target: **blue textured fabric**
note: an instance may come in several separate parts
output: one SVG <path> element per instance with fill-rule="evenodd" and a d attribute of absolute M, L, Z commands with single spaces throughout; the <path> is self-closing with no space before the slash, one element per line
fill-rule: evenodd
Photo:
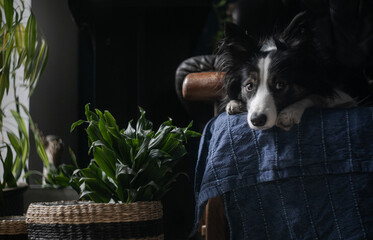
<path fill-rule="evenodd" d="M 231 232 L 231 239 L 373 239 L 373 108 L 362 108 L 324 110 L 316 109 L 308 109 L 302 118 L 301 124 L 294 126 L 289 132 L 275 127 L 265 131 L 256 131 L 249 128 L 246 119 L 246 114 L 233 115 L 229 116 L 224 113 L 213 119 L 206 126 L 201 140 L 196 171 L 195 187 L 196 207 L 196 224 L 201 217 L 208 199 L 218 195 L 222 195 Z"/>

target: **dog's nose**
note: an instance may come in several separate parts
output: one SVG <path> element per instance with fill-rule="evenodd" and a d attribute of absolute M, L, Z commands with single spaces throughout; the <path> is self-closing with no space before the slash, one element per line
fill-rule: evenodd
<path fill-rule="evenodd" d="M 267 116 L 265 114 L 261 114 L 253 113 L 251 116 L 250 120 L 253 125 L 257 127 L 259 127 L 264 126 L 267 120 Z"/>

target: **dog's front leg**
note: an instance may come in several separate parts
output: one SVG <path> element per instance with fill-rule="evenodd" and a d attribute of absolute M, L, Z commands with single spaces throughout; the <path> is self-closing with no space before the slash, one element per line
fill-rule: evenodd
<path fill-rule="evenodd" d="M 302 116 L 305 110 L 306 109 L 310 107 L 315 106 L 315 102 L 312 100 L 312 96 L 310 96 L 292 104 L 283 109 L 278 115 L 276 121 L 276 126 L 277 126 L 287 131 L 291 129 L 291 127 L 295 124 L 299 124 Z"/>
<path fill-rule="evenodd" d="M 276 126 L 288 131 L 295 124 L 299 124 L 302 116 L 305 110 L 306 109 L 313 106 L 324 107 L 328 108 L 337 107 L 341 107 L 345 108 L 352 107 L 357 105 L 355 101 L 347 94 L 339 90 L 335 90 L 335 96 L 332 98 L 327 98 L 321 97 L 317 95 L 311 95 L 303 99 L 288 106 L 281 111 L 278 115 L 276 121 Z"/>

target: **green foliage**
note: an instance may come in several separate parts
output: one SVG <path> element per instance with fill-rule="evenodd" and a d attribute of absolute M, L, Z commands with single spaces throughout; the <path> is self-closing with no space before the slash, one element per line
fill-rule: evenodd
<path fill-rule="evenodd" d="M 26 162 L 29 156 L 30 148 L 29 135 L 26 126 L 25 119 L 27 119 L 30 126 L 30 128 L 33 133 L 38 154 L 43 161 L 46 166 L 48 167 L 49 162 L 45 151 L 43 145 L 41 138 L 31 117 L 30 114 L 25 106 L 19 103 L 17 103 L 20 112 L 15 111 L 11 109 L 11 114 L 17 123 L 18 129 L 18 133 L 14 133 L 10 131 L 7 131 L 7 136 L 10 143 L 4 142 L 0 145 L 1 152 L 0 153 L 0 160 L 3 166 L 4 171 L 3 180 L 2 182 L 0 181 L 1 188 L 10 187 L 17 187 L 17 182 L 20 178 L 22 173 L 25 173 L 24 177 L 28 183 L 28 176 L 35 172 L 29 172 L 27 166 Z"/>
<path fill-rule="evenodd" d="M 22 172 L 26 172 L 27 168 L 26 161 L 29 155 L 29 150 L 30 148 L 28 132 L 24 120 L 18 112 L 12 110 L 11 112 L 13 116 L 17 123 L 19 130 L 18 134 L 8 131 L 7 136 L 9 140 L 9 143 L 5 142 L 0 145 L 1 152 L 0 155 L 0 159 L 4 169 L 3 180 L 1 184 L 2 188 L 9 187 L 17 187 L 17 181 L 21 176 Z"/>
<path fill-rule="evenodd" d="M 45 182 L 43 185 L 44 188 L 52 188 L 57 189 L 64 188 L 72 185 L 74 189 L 79 189 L 73 186 L 76 186 L 71 182 L 70 181 L 72 177 L 74 172 L 77 168 L 76 166 L 72 165 L 63 164 L 55 168 L 55 166 L 51 164 L 45 177 Z"/>
<path fill-rule="evenodd" d="M 27 19 L 24 19 L 24 10 L 25 8 L 23 0 L 0 0 L 0 102 L 0 133 L 1 137 L 0 148 L 0 160 L 4 170 L 3 176 L 0 176 L 0 205 L 3 201 L 2 196 L 2 189 L 6 187 L 16 187 L 18 181 L 22 175 L 28 171 L 26 161 L 28 158 L 30 149 L 29 136 L 25 120 L 26 118 L 32 123 L 31 128 L 34 126 L 26 108 L 19 103 L 19 97 L 17 93 L 17 87 L 22 87 L 29 90 L 29 97 L 31 96 L 41 75 L 45 68 L 48 56 L 48 48 L 44 39 L 39 37 L 35 18 L 32 13 Z M 18 131 L 14 132 L 3 122 L 4 114 L 4 108 L 10 105 L 4 106 L 2 104 L 4 96 L 8 95 L 11 80 L 13 83 L 14 89 L 14 97 L 15 109 L 9 111 L 17 125 Z M 23 68 L 24 74 L 21 84 L 17 84 L 16 71 Z M 27 20 L 26 27 L 22 22 Z M 5 135 L 9 141 L 5 142 Z M 40 142 L 36 144 L 40 147 Z"/>
<path fill-rule="evenodd" d="M 74 186 L 79 186 L 79 191 L 81 198 L 89 199 L 95 202 L 121 202 L 148 201 L 161 199 L 170 188 L 172 183 L 181 173 L 175 174 L 172 170 L 179 160 L 187 153 L 184 145 L 189 138 L 201 136 L 199 133 L 189 130 L 192 124 L 185 128 L 179 128 L 172 125 L 172 120 L 170 119 L 162 124 L 157 131 L 153 131 L 153 124 L 145 118 L 145 111 L 140 107 L 140 116 L 135 126 L 132 126 L 132 121 L 129 122 L 126 129 L 119 129 L 115 119 L 108 111 L 102 112 L 97 109 L 93 112 L 87 103 L 85 109 L 86 121 L 80 120 L 72 124 L 71 131 L 80 125 L 85 124 L 90 148 L 89 151 L 93 153 L 93 159 L 87 168 L 75 170 L 71 181 Z"/>
<path fill-rule="evenodd" d="M 0 106 L 4 96 L 8 93 L 11 79 L 15 80 L 14 72 L 24 66 L 24 74 L 23 83 L 30 91 L 30 96 L 34 92 L 37 82 L 45 68 L 48 57 L 48 48 L 44 39 L 42 38 L 38 41 L 38 31 L 35 17 L 32 12 L 28 18 L 26 26 L 23 25 L 24 2 L 20 0 L 13 2 L 13 0 L 4 0 L 0 2 L 0 16 L 2 16 L 0 24 L 0 46 L 1 44 L 0 53 Z M 16 3 L 19 7 L 14 7 Z"/>
<path fill-rule="evenodd" d="M 69 164 L 62 164 L 58 166 L 55 166 L 51 163 L 43 166 L 46 168 L 46 173 L 42 173 L 38 171 L 34 170 L 28 171 L 25 175 L 26 178 L 33 176 L 38 176 L 42 178 L 41 182 L 39 178 L 34 178 L 35 182 L 42 186 L 42 188 L 61 189 L 66 187 L 70 187 L 70 186 L 78 192 L 80 191 L 79 185 L 78 187 L 73 180 L 73 174 L 79 167 L 77 163 L 75 155 L 69 147 L 70 154 L 74 164 L 73 165 Z M 36 135 L 40 136 L 37 132 Z M 39 157 L 43 157 L 40 154 Z"/>

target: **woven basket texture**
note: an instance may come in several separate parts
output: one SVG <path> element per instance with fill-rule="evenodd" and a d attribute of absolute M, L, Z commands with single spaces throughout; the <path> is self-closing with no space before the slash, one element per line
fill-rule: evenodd
<path fill-rule="evenodd" d="M 8 216 L 6 217 L 0 217 L 0 239 L 27 239 L 27 227 L 26 223 L 25 216 Z"/>
<path fill-rule="evenodd" d="M 159 240 L 164 239 L 163 232 L 163 224 L 162 219 L 163 215 L 162 204 L 159 202 L 138 202 L 126 204 L 118 203 L 104 203 L 78 202 L 64 202 L 34 203 L 30 205 L 27 211 L 26 218 L 29 236 L 29 239 L 121 239 L 136 239 Z"/>

